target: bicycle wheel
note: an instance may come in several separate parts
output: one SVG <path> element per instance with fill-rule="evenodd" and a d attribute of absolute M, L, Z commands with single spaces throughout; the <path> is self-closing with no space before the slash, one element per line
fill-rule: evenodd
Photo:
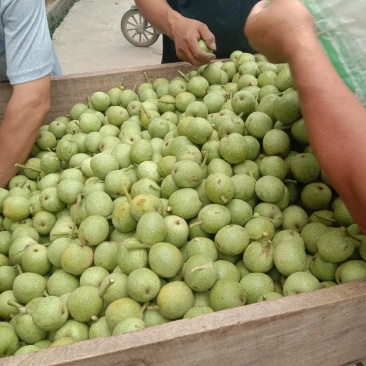
<path fill-rule="evenodd" d="M 123 16 L 121 20 L 121 30 L 125 38 L 132 44 L 138 47 L 148 47 L 152 45 L 156 42 L 159 37 L 159 34 L 156 34 L 153 27 L 151 26 L 139 12 L 137 9 L 129 9 Z"/>

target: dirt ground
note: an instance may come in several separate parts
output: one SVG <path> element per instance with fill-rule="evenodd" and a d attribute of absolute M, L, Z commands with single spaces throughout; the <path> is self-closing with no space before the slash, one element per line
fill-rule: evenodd
<path fill-rule="evenodd" d="M 46 5 L 46 9 L 47 9 L 53 6 L 53 4 L 58 0 L 45 0 Z"/>
<path fill-rule="evenodd" d="M 78 0 L 72 7 L 69 12 L 53 34 L 53 43 L 62 68 L 65 75 L 87 72 L 93 72 L 131 68 L 140 66 L 160 64 L 162 48 L 162 37 L 153 45 L 149 47 L 137 47 L 129 43 L 124 37 L 121 31 L 120 24 L 123 14 L 134 4 L 134 0 Z M 56 0 L 46 0 L 46 6 L 52 6 Z"/>

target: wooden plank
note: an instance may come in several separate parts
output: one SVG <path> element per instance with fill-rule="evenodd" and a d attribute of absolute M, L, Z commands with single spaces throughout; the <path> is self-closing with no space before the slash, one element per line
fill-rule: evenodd
<path fill-rule="evenodd" d="M 166 65 L 154 65 L 125 69 L 121 69 L 102 72 L 92 72 L 53 77 L 51 81 L 51 110 L 45 119 L 45 124 L 49 124 L 55 117 L 68 114 L 72 106 L 78 102 L 87 103 L 87 97 L 96 91 L 102 91 L 107 92 L 110 88 L 118 86 L 123 81 L 124 88 L 132 88 L 136 85 L 146 82 L 146 74 L 152 83 L 157 77 L 164 77 L 170 80 L 175 77 L 180 75 L 177 70 L 185 73 L 195 68 L 195 67 L 187 63 L 174 63 Z M 0 83 L 0 124 L 7 104 L 11 96 L 12 88 L 8 83 Z"/>
<path fill-rule="evenodd" d="M 366 281 L 360 281 L 307 293 L 290 296 L 282 299 L 254 304 L 206 315 L 192 319 L 179 320 L 131 333 L 81 342 L 52 349 L 46 349 L 32 354 L 10 357 L 0 360 L 0 365 L 13 366 L 59 365 L 90 366 L 176 366 L 201 365 L 220 366 L 225 365 L 236 366 L 257 365 L 266 366 L 343 365 L 357 362 L 366 358 L 366 316 Z"/>

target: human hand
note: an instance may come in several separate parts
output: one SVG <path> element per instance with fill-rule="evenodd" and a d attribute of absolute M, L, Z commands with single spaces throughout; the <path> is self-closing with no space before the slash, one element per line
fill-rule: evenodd
<path fill-rule="evenodd" d="M 171 33 L 171 37 L 175 44 L 177 55 L 180 59 L 197 66 L 203 65 L 208 63 L 215 58 L 214 54 L 203 51 L 198 44 L 198 40 L 202 38 L 211 50 L 216 50 L 215 39 L 214 35 L 213 35 L 205 24 L 196 20 L 187 18 L 181 16 L 178 21 L 175 22 Z"/>
<path fill-rule="evenodd" d="M 266 56 L 269 61 L 276 63 L 288 62 L 301 44 L 310 43 L 317 41 L 313 19 L 307 8 L 298 0 L 271 0 L 267 6 L 265 1 L 261 1 L 254 6 L 247 19 L 244 30 L 250 44 L 256 51 Z"/>

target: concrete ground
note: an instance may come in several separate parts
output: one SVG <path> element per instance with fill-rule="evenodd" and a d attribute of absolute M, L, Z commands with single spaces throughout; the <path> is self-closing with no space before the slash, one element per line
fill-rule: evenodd
<path fill-rule="evenodd" d="M 161 64 L 162 37 L 153 45 L 149 47 L 137 47 L 129 43 L 124 37 L 121 31 L 120 24 L 123 14 L 134 4 L 134 0 L 78 0 L 71 8 L 69 12 L 53 34 L 54 47 L 65 75 L 87 72 L 94 72 L 129 68 L 148 65 Z M 48 8 L 53 7 L 52 0 L 47 4 Z"/>

